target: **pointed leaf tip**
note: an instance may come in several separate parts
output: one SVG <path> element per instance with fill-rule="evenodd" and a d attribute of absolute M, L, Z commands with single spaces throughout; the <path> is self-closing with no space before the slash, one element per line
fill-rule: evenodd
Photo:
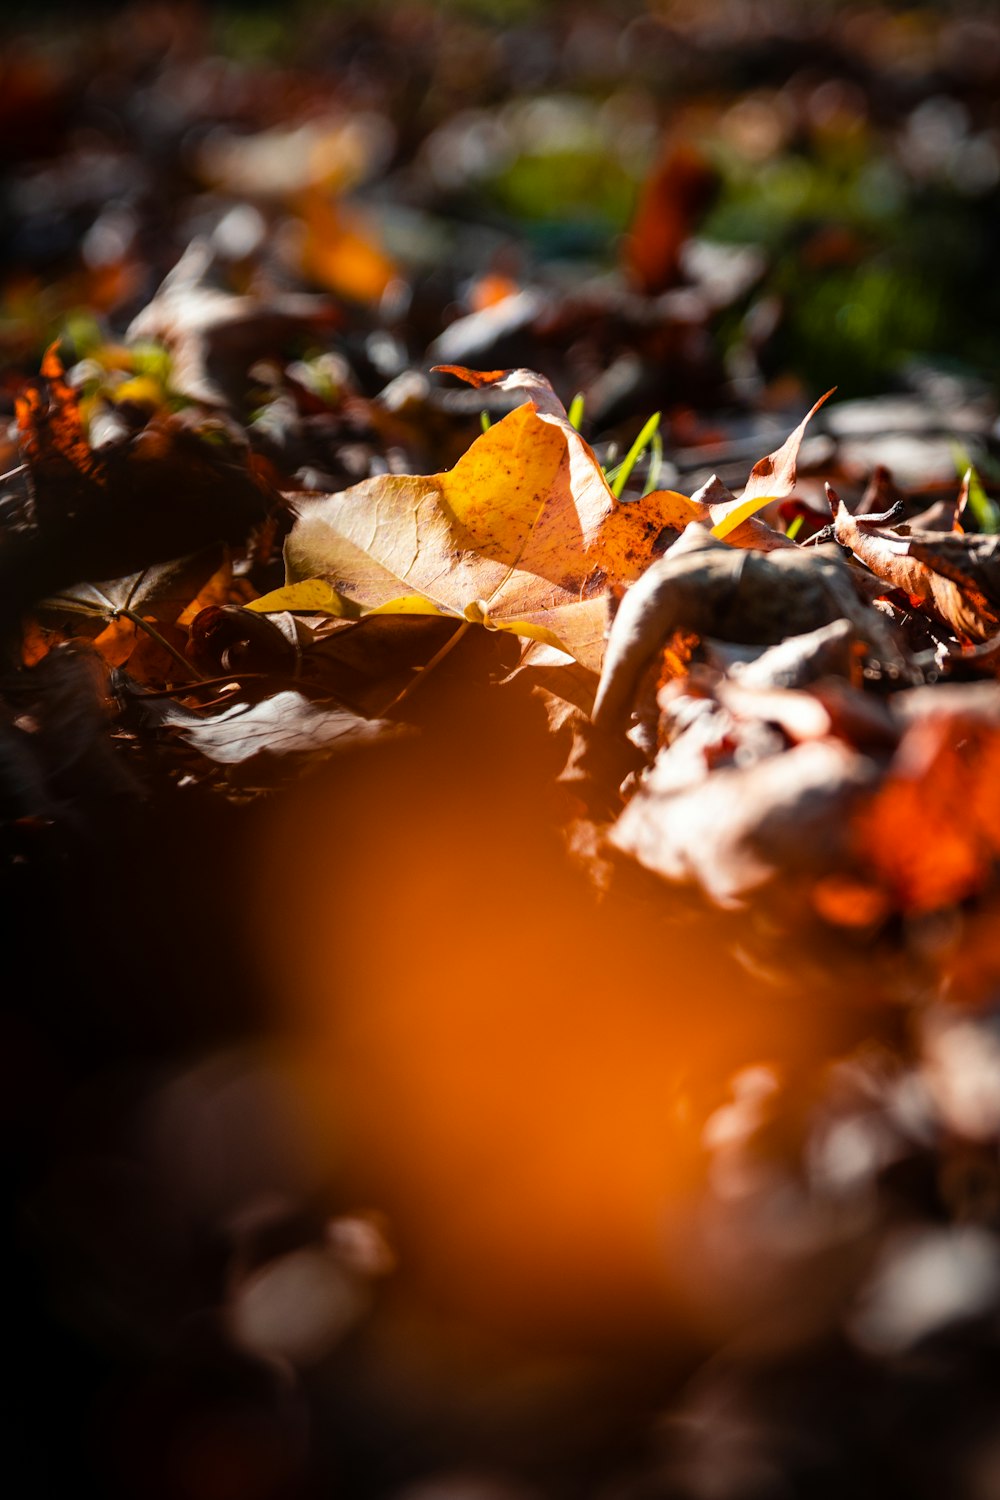
<path fill-rule="evenodd" d="M 497 383 L 513 373 L 512 369 L 506 369 L 490 371 L 478 371 L 459 365 L 444 364 L 431 366 L 431 372 L 449 374 L 476 388 L 480 388 Z"/>
<path fill-rule="evenodd" d="M 797 476 L 797 456 L 809 421 L 837 388 L 833 387 L 820 397 L 782 445 L 753 466 L 746 487 L 737 499 L 710 507 L 713 534 L 723 539 L 769 502 L 786 496 L 794 492 Z"/>

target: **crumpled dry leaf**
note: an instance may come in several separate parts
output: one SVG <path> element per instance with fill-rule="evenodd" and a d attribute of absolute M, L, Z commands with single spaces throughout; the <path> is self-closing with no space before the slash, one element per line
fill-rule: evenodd
<path fill-rule="evenodd" d="M 133 660 L 138 646 L 141 656 L 148 652 L 149 635 L 143 635 L 140 620 L 155 622 L 161 631 L 166 627 L 186 627 L 198 612 L 226 598 L 233 575 L 227 550 L 217 545 L 192 555 L 153 566 L 117 580 L 77 584 L 41 602 L 25 622 L 24 650 L 26 664 L 34 664 L 62 639 L 72 639 L 83 633 L 110 666 L 121 667 L 130 662 L 130 676 L 146 684 L 154 679 L 164 660 Z M 180 649 L 185 643 L 182 628 L 176 632 Z M 168 671 L 161 679 L 168 680 L 174 675 Z M 158 647 L 156 657 L 166 657 Z"/>
<path fill-rule="evenodd" d="M 772 644 L 845 618 L 870 649 L 898 669 L 903 661 L 886 619 L 856 595 L 849 569 L 837 547 L 793 548 L 764 555 L 731 549 L 699 525 L 692 525 L 664 557 L 653 564 L 626 594 L 613 623 L 594 711 L 594 722 L 609 730 L 625 726 L 643 670 L 676 629 L 683 628 L 729 641 Z"/>
<path fill-rule="evenodd" d="M 40 367 L 41 382 L 29 385 L 16 399 L 17 424 L 24 458 L 36 479 L 62 480 L 97 477 L 101 469 L 100 457 L 90 449 L 80 411 L 78 393 L 66 382 L 57 344 L 52 344 L 45 351 Z"/>
<path fill-rule="evenodd" d="M 967 641 L 982 642 L 994 636 L 1000 628 L 1000 537 L 949 532 L 920 532 L 909 528 L 904 532 L 870 523 L 866 517 L 853 516 L 830 485 L 826 486 L 832 508 L 836 538 L 881 580 L 906 594 L 914 605 L 936 616 Z"/>
<path fill-rule="evenodd" d="M 666 491 L 626 505 L 615 500 L 591 449 L 572 427 L 548 382 L 528 371 L 477 373 L 451 370 L 474 383 L 527 392 L 532 398 L 488 430 L 450 471 L 432 476 L 378 476 L 341 493 L 297 500 L 298 517 L 285 548 L 289 584 L 324 579 L 359 612 L 382 608 L 404 613 L 432 610 L 545 642 L 572 655 L 585 666 L 598 668 L 603 652 L 605 610 L 602 595 L 609 582 L 627 582 L 638 576 L 670 533 L 685 526 L 695 510 L 686 497 Z"/>
<path fill-rule="evenodd" d="M 808 741 L 745 766 L 721 766 L 713 770 L 703 759 L 701 779 L 684 786 L 677 783 L 677 759 L 671 747 L 661 753 L 609 835 L 612 844 L 651 870 L 674 882 L 699 884 L 708 896 L 725 906 L 737 906 L 775 879 L 819 875 L 846 857 L 850 815 L 864 792 L 874 787 L 878 772 L 874 761 L 831 739 Z"/>
<path fill-rule="evenodd" d="M 207 716 L 175 703 L 143 703 L 143 710 L 165 727 L 178 730 L 180 739 L 220 765 L 241 764 L 262 753 L 278 756 L 328 751 L 337 745 L 359 740 L 374 740 L 388 733 L 400 733 L 399 726 L 382 721 L 365 719 L 338 705 L 316 703 L 297 691 L 287 690 L 254 704 L 239 703 Z"/>
<path fill-rule="evenodd" d="M 732 663 L 731 674 L 738 685 L 760 689 L 770 688 L 800 689 L 823 677 L 836 676 L 857 682 L 860 677 L 860 655 L 863 649 L 855 626 L 849 619 L 841 618 L 810 632 L 790 634 L 787 639 L 767 648 L 751 661 Z"/>

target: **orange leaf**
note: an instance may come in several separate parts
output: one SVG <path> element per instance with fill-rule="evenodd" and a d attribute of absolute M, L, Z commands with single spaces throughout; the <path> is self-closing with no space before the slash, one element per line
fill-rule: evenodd
<path fill-rule="evenodd" d="M 665 491 L 625 505 L 614 498 L 591 448 L 573 428 L 549 383 L 531 371 L 475 373 L 453 366 L 449 372 L 474 383 L 530 394 L 531 398 L 482 435 L 450 471 L 430 476 L 378 476 L 339 494 L 299 500 L 299 517 L 285 548 L 289 584 L 322 578 L 363 612 L 405 601 L 410 613 L 417 595 L 440 612 L 546 642 L 568 652 L 588 667 L 598 668 L 602 654 L 605 609 L 602 596 L 608 584 L 636 579 L 662 546 L 665 531 L 680 530 L 700 513 L 686 497 Z"/>
<path fill-rule="evenodd" d="M 54 342 L 46 351 L 39 371 L 47 383 L 47 400 L 38 385 L 30 386 L 16 401 L 17 424 L 22 437 L 22 446 L 27 462 L 33 466 L 55 463 L 61 467 L 69 466 L 88 478 L 95 478 L 101 466 L 87 440 L 80 411 L 78 393 L 64 380 L 64 368 L 57 352 L 58 344 Z"/>
<path fill-rule="evenodd" d="M 929 911 L 958 902 L 982 888 L 1000 854 L 1000 730 L 997 725 L 954 714 L 941 714 L 915 722 L 907 731 L 882 786 L 854 819 L 853 838 L 856 853 L 905 910 Z"/>

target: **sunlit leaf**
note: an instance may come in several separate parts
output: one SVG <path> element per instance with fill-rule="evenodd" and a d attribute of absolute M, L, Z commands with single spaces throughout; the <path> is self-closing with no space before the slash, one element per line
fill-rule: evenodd
<path fill-rule="evenodd" d="M 712 528 L 715 535 L 725 538 L 773 499 L 783 498 L 795 489 L 798 452 L 808 424 L 812 417 L 834 392 L 832 388 L 818 400 L 782 446 L 755 464 L 742 494 L 734 501 L 712 508 Z"/>
<path fill-rule="evenodd" d="M 484 433 L 450 471 L 431 476 L 378 476 L 337 495 L 300 498 L 298 518 L 285 548 L 289 584 L 320 578 L 362 611 L 393 606 L 416 595 L 443 613 L 465 618 L 475 605 L 480 622 L 559 646 L 592 668 L 600 664 L 602 631 L 600 598 L 609 584 L 633 580 L 663 546 L 664 533 L 680 530 L 698 511 L 686 497 L 663 491 L 627 506 L 617 503 L 590 448 L 570 424 L 550 386 L 531 372 L 455 372 L 475 384 L 531 393 L 530 399 Z"/>

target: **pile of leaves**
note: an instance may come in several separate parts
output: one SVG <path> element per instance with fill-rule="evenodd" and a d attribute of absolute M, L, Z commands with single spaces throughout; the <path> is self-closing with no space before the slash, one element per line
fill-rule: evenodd
<path fill-rule="evenodd" d="M 987 1500 L 997 1487 L 995 1356 L 1000 1314 L 1000 547 L 994 395 L 979 372 L 922 366 L 883 398 L 853 399 L 916 351 L 902 342 L 813 404 L 812 365 L 785 366 L 812 314 L 776 305 L 800 223 L 737 251 L 698 232 L 742 207 L 739 162 L 666 133 L 634 187 L 617 267 L 584 262 L 619 213 L 622 182 L 553 84 L 596 87 L 607 15 L 526 16 L 516 34 L 474 15 L 403 9 L 309 23 L 334 57 L 357 56 L 333 111 L 324 80 L 297 60 L 219 63 L 188 12 L 134 11 L 89 82 L 55 48 L 18 76 L 46 160 L 20 159 L 9 200 L 20 239 L 5 287 L 0 564 L 0 873 L 15 981 L 4 1016 L 20 1455 L 37 1488 L 158 1497 L 359 1495 L 764 1497 L 860 1493 Z M 818 102 L 797 71 L 719 105 L 720 139 L 760 166 L 767 210 L 794 137 L 815 174 L 842 167 L 853 207 L 893 139 L 915 198 L 947 171 L 970 212 L 989 198 L 988 17 L 831 11 L 788 37 L 762 6 L 796 66 L 834 40 L 860 70 Z M 607 116 L 640 126 L 650 39 L 705 65 L 721 7 L 631 16 L 614 56 L 635 87 Z M 913 90 L 931 37 L 950 64 L 952 157 L 916 158 L 945 128 Z M 595 223 L 551 195 L 544 126 L 569 200 L 580 153 Z M 464 64 L 487 36 L 493 102 L 470 99 Z M 879 226 L 840 209 L 839 271 Z M 884 116 L 844 167 L 868 99 L 885 80 Z M 535 75 L 536 98 L 504 99 L 514 63 Z M 719 51 L 721 75 L 753 61 L 748 39 Z M 877 60 L 903 36 L 909 74 Z M 387 244 L 394 201 L 411 249 Z M 137 135 L 126 147 L 113 122 L 132 111 Z M 980 73 L 958 66 L 978 37 Z"/>

